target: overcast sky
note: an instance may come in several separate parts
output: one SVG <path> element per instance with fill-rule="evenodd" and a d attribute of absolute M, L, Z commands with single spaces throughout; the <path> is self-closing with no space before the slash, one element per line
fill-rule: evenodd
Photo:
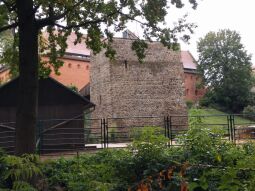
<path fill-rule="evenodd" d="M 180 11 L 172 11 L 174 16 L 180 16 L 188 12 L 188 21 L 196 23 L 198 26 L 195 31 L 195 34 L 191 35 L 191 40 L 189 45 L 182 43 L 182 50 L 189 50 L 197 60 L 197 55 L 196 46 L 198 39 L 205 36 L 205 34 L 211 31 L 217 32 L 220 29 L 225 29 L 236 30 L 240 34 L 242 39 L 242 43 L 245 47 L 248 53 L 253 55 L 252 58 L 253 65 L 255 65 L 255 27 L 254 23 L 255 17 L 255 0 L 201 0 L 203 1 L 198 0 L 199 4 L 196 10 L 192 10 L 188 5 Z M 169 16 L 169 20 L 171 20 L 171 16 Z"/>

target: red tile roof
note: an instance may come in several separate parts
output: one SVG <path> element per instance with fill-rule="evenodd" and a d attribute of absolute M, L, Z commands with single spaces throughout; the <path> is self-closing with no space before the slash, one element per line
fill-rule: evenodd
<path fill-rule="evenodd" d="M 86 55 L 90 55 L 90 51 L 86 46 L 85 42 L 84 41 L 75 45 L 74 44 L 75 39 L 76 41 L 76 37 L 75 33 L 70 33 L 72 34 L 68 37 L 67 42 L 68 46 L 66 50 L 66 52 L 71 53 Z"/>
<path fill-rule="evenodd" d="M 66 53 L 68 53 L 79 54 L 88 56 L 90 55 L 90 51 L 87 47 L 85 43 L 85 41 L 84 39 L 81 43 L 77 43 L 75 46 L 74 43 L 76 39 L 76 35 L 73 31 L 68 37 L 67 39 L 67 43 L 68 47 L 67 46 Z M 43 36 L 47 42 L 48 36 L 48 35 L 45 31 L 43 34 Z"/>
<path fill-rule="evenodd" d="M 74 45 L 74 41 L 76 40 L 76 36 L 75 33 L 71 33 L 67 40 L 68 48 L 67 46 L 66 53 L 80 54 L 83 55 L 90 56 L 90 51 L 87 47 L 85 43 L 86 42 L 77 43 L 79 44 Z M 183 64 L 184 69 L 189 69 L 196 70 L 197 68 L 197 64 L 195 60 L 189 51 L 181 51 L 181 61 Z M 46 32 L 45 34 L 44 32 L 44 36 L 47 36 Z"/>
<path fill-rule="evenodd" d="M 184 69 L 192 69 L 196 70 L 197 68 L 197 64 L 195 60 L 189 51 L 181 51 L 181 61 L 183 64 Z"/>

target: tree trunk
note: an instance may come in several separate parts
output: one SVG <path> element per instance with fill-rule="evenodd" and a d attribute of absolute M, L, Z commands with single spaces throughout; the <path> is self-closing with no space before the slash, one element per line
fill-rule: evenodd
<path fill-rule="evenodd" d="M 19 23 L 19 27 L 18 31 L 19 35 L 19 79 L 18 98 L 18 102 L 16 114 L 16 144 L 15 151 L 16 155 L 21 155 L 25 153 L 35 153 L 36 141 L 36 133 L 35 135 L 37 117 L 38 83 L 38 29 L 37 29 L 35 17 L 33 9 L 33 0 L 17 0 L 17 4 Z"/>

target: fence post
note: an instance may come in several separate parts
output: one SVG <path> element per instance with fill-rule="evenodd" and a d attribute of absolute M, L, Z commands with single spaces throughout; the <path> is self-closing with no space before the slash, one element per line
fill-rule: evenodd
<path fill-rule="evenodd" d="M 227 129 L 228 133 L 229 141 L 231 141 L 231 135 L 230 126 L 230 122 L 229 115 L 227 115 Z"/>
<path fill-rule="evenodd" d="M 165 137 L 167 137 L 167 128 L 166 117 L 164 115 L 164 127 L 165 133 Z"/>
<path fill-rule="evenodd" d="M 235 130 L 236 132 L 235 125 L 235 115 L 232 115 L 232 122 L 233 136 L 233 140 L 235 144 L 236 142 L 236 134 Z"/>
<path fill-rule="evenodd" d="M 170 137 L 170 142 L 172 146 L 173 139 L 173 135 L 172 126 L 172 116 L 170 116 L 169 121 Z"/>
<path fill-rule="evenodd" d="M 167 123 L 166 121 L 167 125 L 167 137 L 169 141 L 170 138 L 169 124 L 169 116 L 167 116 Z M 170 144 L 168 140 L 168 145 L 169 147 L 170 145 Z"/>
<path fill-rule="evenodd" d="M 108 132 L 108 117 L 105 122 L 106 134 L 106 147 L 108 148 L 109 141 Z"/>
<path fill-rule="evenodd" d="M 105 121 L 105 117 L 103 120 L 103 138 L 104 148 L 106 148 L 106 134 Z"/>
<path fill-rule="evenodd" d="M 101 119 L 101 125 L 100 123 L 101 132 L 100 130 L 101 134 L 101 146 L 103 149 L 103 119 Z"/>
<path fill-rule="evenodd" d="M 229 115 L 228 121 L 230 132 L 230 140 L 233 142 L 235 142 L 235 132 L 233 131 L 235 131 L 234 127 L 235 129 L 234 125 L 235 127 L 234 120 L 234 116 L 233 115 Z"/>

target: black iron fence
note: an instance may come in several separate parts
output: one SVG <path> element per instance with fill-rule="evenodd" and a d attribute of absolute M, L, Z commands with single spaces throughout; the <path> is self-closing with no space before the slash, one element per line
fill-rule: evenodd
<path fill-rule="evenodd" d="M 169 139 L 169 146 L 176 146 L 178 136 L 186 133 L 188 129 L 188 120 L 192 118 L 203 118 L 203 125 L 209 128 L 218 127 L 224 131 L 224 138 L 237 144 L 242 143 L 246 141 L 255 139 L 255 121 L 251 120 L 243 120 L 242 115 L 210 115 L 206 116 L 171 116 L 157 117 L 159 116 L 137 117 L 111 118 L 94 119 L 82 116 L 71 119 L 61 119 L 41 120 L 37 122 L 36 137 L 37 152 L 42 155 L 46 154 L 68 152 L 76 152 L 85 151 L 90 149 L 94 149 L 114 147 L 126 147 L 134 138 L 138 129 L 145 127 L 158 127 L 159 131 L 158 132 Z M 0 148 L 2 148 L 9 153 L 14 153 L 15 143 L 15 122 L 0 122 Z"/>

